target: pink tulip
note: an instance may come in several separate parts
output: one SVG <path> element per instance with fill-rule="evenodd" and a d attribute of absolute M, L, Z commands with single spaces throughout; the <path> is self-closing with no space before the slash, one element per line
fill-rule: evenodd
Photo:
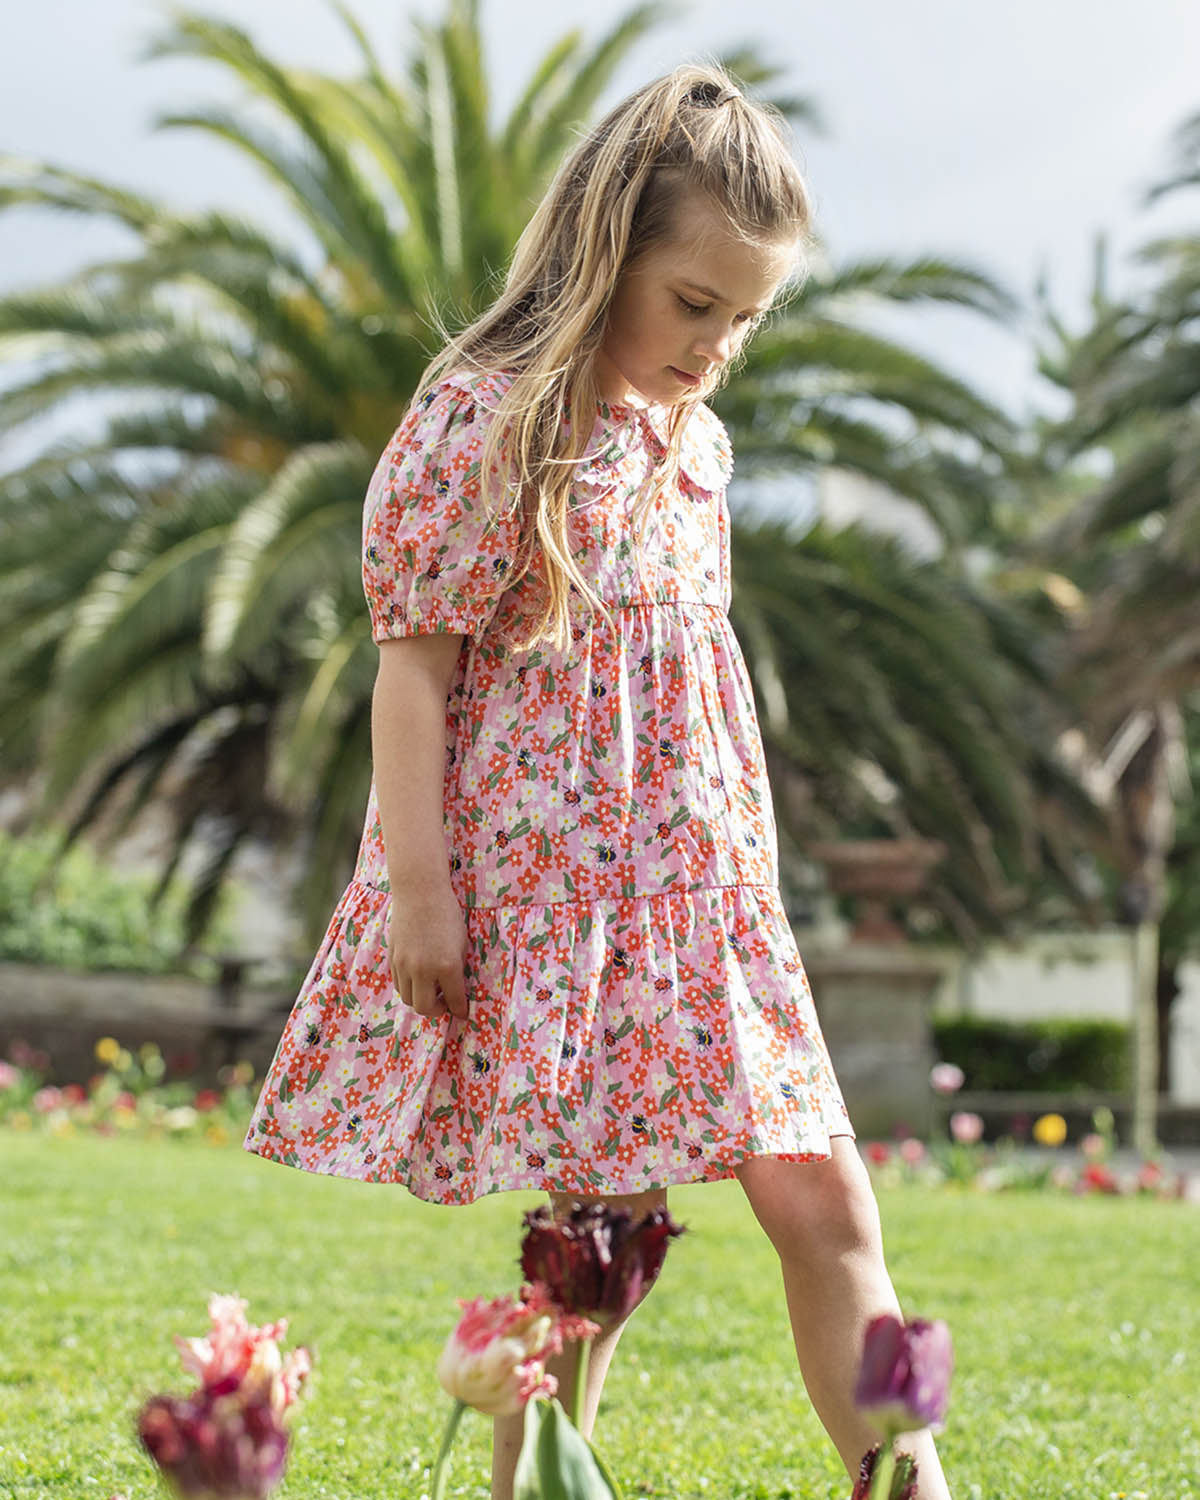
<path fill-rule="evenodd" d="M 1080 1149 L 1085 1158 L 1091 1161 L 1100 1160 L 1107 1154 L 1107 1143 L 1104 1137 L 1094 1132 L 1085 1135 L 1080 1142 Z"/>
<path fill-rule="evenodd" d="M 983 1136 L 984 1123 L 980 1115 L 970 1112 L 960 1111 L 952 1114 L 949 1121 L 951 1135 L 957 1143 L 967 1145 L 977 1144 Z"/>
<path fill-rule="evenodd" d="M 922 1141 L 914 1138 L 910 1138 L 903 1141 L 898 1148 L 898 1153 L 906 1166 L 913 1167 L 919 1165 L 926 1157 L 926 1148 Z"/>
<path fill-rule="evenodd" d="M 20 1070 L 7 1061 L 0 1060 L 0 1091 L 6 1091 L 17 1086 L 21 1080 L 21 1074 Z"/>
<path fill-rule="evenodd" d="M 945 1322 L 917 1319 L 907 1324 L 887 1313 L 874 1319 L 866 1330 L 861 1367 L 854 1401 L 887 1442 L 898 1434 L 941 1424 L 946 1411 L 953 1356 L 949 1330 Z"/>
<path fill-rule="evenodd" d="M 946 1062 L 940 1062 L 931 1069 L 930 1084 L 936 1092 L 947 1095 L 959 1092 L 965 1081 L 965 1074 L 958 1065 Z"/>
<path fill-rule="evenodd" d="M 516 1414 L 534 1396 L 553 1396 L 558 1382 L 545 1372 L 545 1361 L 562 1350 L 562 1334 L 558 1310 L 543 1283 L 525 1283 L 518 1297 L 457 1299 L 463 1315 L 447 1341 L 437 1366 L 438 1379 L 452 1397 L 491 1416 Z"/>
<path fill-rule="evenodd" d="M 866 1147 L 866 1155 L 868 1160 L 872 1165 L 879 1166 L 887 1165 L 891 1157 L 891 1150 L 885 1142 L 870 1142 Z"/>
<path fill-rule="evenodd" d="M 62 1106 L 62 1092 L 58 1087 L 51 1085 L 46 1085 L 35 1092 L 32 1099 L 32 1105 L 35 1111 L 42 1113 L 48 1113 Z"/>
<path fill-rule="evenodd" d="M 302 1382 L 312 1368 L 308 1351 L 301 1346 L 283 1359 L 276 1343 L 286 1333 L 287 1318 L 259 1327 L 250 1326 L 245 1318 L 246 1300 L 234 1295 L 215 1294 L 208 1303 L 212 1329 L 205 1339 L 186 1339 L 176 1334 L 175 1341 L 185 1368 L 198 1377 L 204 1390 L 214 1396 L 239 1391 L 247 1401 L 265 1400 L 278 1415 L 297 1399 Z"/>

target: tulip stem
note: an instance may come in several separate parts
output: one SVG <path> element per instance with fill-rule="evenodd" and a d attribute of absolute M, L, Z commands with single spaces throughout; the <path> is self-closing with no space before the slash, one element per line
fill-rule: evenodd
<path fill-rule="evenodd" d="M 592 1339 L 578 1339 L 577 1345 L 576 1367 L 571 1419 L 576 1429 L 582 1433 L 582 1425 L 589 1358 Z"/>
<path fill-rule="evenodd" d="M 447 1458 L 466 1404 L 462 1399 L 455 1399 L 444 1433 L 440 1451 L 434 1466 L 432 1481 L 432 1500 L 443 1500 L 445 1493 Z"/>
<path fill-rule="evenodd" d="M 869 1500 L 890 1500 L 896 1465 L 895 1453 L 891 1442 L 887 1441 L 882 1446 L 873 1476 Z"/>

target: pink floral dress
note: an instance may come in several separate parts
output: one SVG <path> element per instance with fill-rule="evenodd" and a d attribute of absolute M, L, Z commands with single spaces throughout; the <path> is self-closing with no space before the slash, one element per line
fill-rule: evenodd
<path fill-rule="evenodd" d="M 466 1019 L 420 1017 L 395 996 L 385 944 L 390 890 L 373 779 L 356 867 L 289 1016 L 243 1143 L 248 1152 L 309 1171 L 405 1186 L 423 1200 L 462 1205 L 495 1191 L 539 1189 L 607 1195 L 732 1176 L 735 1164 L 755 1154 L 809 1162 L 829 1157 L 831 1135 L 853 1135 L 778 888 L 776 829 L 751 685 L 730 621 L 730 520 L 724 494 L 733 463 L 725 428 L 707 406 L 696 408 L 685 431 L 678 485 L 657 498 L 640 571 L 628 533 L 633 499 L 665 449 L 665 408 L 602 406 L 572 494 L 572 543 L 577 566 L 613 612 L 617 634 L 574 593 L 569 647 L 513 650 L 504 637 L 535 574 L 499 589 L 515 549 L 514 515 L 488 528 L 478 477 L 486 424 L 508 376 L 447 376 L 410 410 L 378 462 L 363 508 L 363 579 L 374 641 L 440 631 L 465 635 L 447 701 L 444 821 L 452 884 L 462 903 L 469 940 Z"/>

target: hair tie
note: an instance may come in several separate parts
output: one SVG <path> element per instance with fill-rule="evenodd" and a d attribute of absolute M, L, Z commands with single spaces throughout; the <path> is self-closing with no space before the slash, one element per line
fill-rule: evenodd
<path fill-rule="evenodd" d="M 711 80 L 705 80 L 694 85 L 686 96 L 687 101 L 699 107 L 716 108 L 738 96 L 738 90 L 725 87 Z"/>

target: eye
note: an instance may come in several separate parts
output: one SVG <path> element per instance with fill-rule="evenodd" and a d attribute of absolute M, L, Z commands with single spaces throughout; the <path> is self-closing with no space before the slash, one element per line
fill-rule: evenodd
<path fill-rule="evenodd" d="M 690 302 L 681 295 L 677 293 L 677 299 L 683 308 L 690 314 L 694 316 L 701 316 L 707 313 L 711 308 L 707 305 L 700 305 Z"/>

